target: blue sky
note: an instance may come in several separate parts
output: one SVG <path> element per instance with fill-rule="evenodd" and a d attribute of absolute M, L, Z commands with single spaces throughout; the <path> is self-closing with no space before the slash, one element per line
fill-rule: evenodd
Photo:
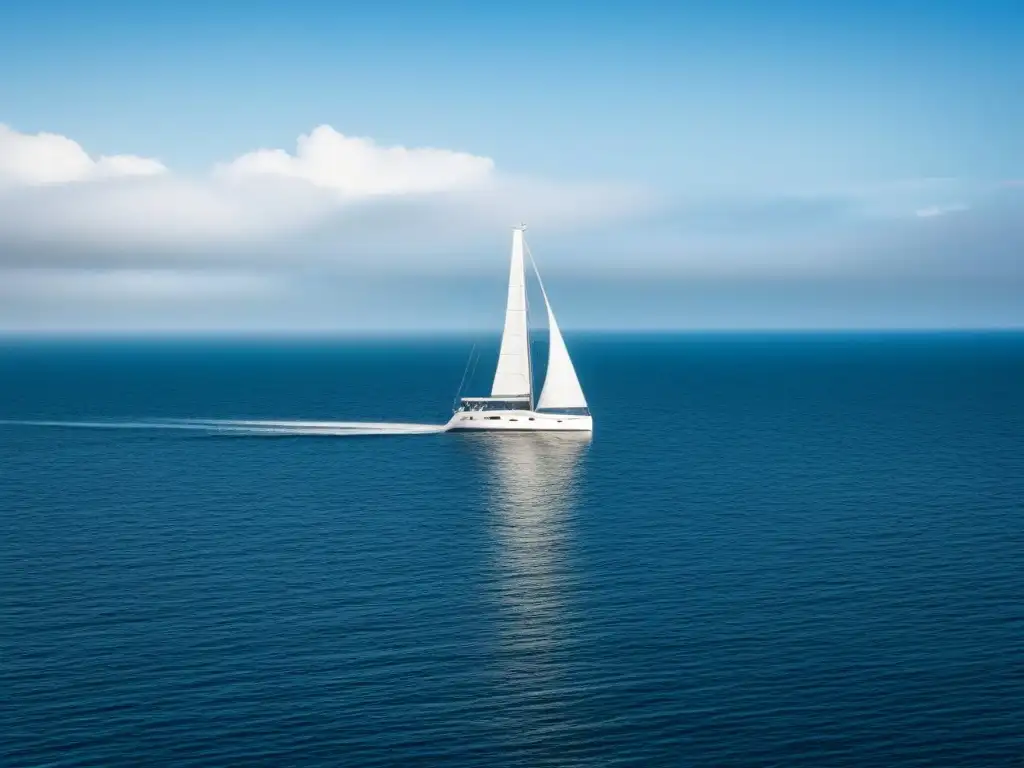
<path fill-rule="evenodd" d="M 495 325 L 510 223 L 529 217 L 531 243 L 558 294 L 552 296 L 567 327 L 952 327 L 1024 324 L 1024 4 L 1006 1 L 813 3 L 780 2 L 551 4 L 391 3 L 140 3 L 113 2 L 21 4 L 0 9 L 0 139 L 0 201 L 9 213 L 0 217 L 0 327 L 9 329 L 112 328 L 348 328 Z M 329 125 L 302 164 L 249 154 L 267 148 L 298 156 L 297 138 Z M 378 150 L 396 146 L 447 150 L 460 156 L 415 156 L 397 172 Z M 52 142 L 29 141 L 42 132 L 68 138 L 92 160 L 74 160 Z M 386 189 L 369 189 L 357 169 L 398 174 Z M 345 195 L 331 204 L 308 187 Z M 355 148 L 338 136 L 373 140 Z M 136 158 L 103 165 L 102 156 Z"/>

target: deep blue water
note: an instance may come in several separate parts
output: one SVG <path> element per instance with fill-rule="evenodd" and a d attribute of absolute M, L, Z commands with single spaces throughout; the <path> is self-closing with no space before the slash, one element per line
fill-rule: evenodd
<path fill-rule="evenodd" d="M 246 437 L 179 430 L 69 428 L 0 424 L 0 764 L 19 765 L 596 765 L 789 766 L 1020 765 L 1024 759 L 1024 335 L 758 336 L 568 338 L 596 419 L 592 442 L 541 436 Z M 102 421 L 159 417 L 444 421 L 470 346 L 465 340 L 355 341 L 0 341 L 0 420 Z M 474 380 L 478 394 L 494 366 L 486 351 Z"/>

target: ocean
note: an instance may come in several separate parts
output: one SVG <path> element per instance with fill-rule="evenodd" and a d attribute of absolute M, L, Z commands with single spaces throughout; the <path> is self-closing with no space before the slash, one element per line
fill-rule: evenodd
<path fill-rule="evenodd" d="M 596 421 L 594 437 L 466 434 L 306 435 L 287 426 L 260 432 L 234 422 L 322 420 L 442 424 L 447 418 L 473 341 L 468 338 L 1 340 L 0 359 L 0 763 L 6 766 L 408 765 L 993 766 L 1024 765 L 1024 335 L 1020 334 L 566 335 Z M 485 394 L 497 340 L 485 348 L 464 394 Z"/>

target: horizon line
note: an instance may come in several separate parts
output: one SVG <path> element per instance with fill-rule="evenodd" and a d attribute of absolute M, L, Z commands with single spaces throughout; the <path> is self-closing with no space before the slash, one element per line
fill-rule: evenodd
<path fill-rule="evenodd" d="M 408 338 L 501 336 L 500 329 L 464 329 L 448 328 L 426 329 L 407 328 L 399 329 L 375 328 L 357 329 L 157 329 L 0 329 L 0 339 L 81 339 L 240 338 L 282 339 L 297 338 Z M 1001 326 L 920 326 L 754 327 L 606 328 L 596 327 L 562 328 L 563 333 L 586 335 L 661 336 L 714 335 L 851 335 L 1024 334 L 1024 324 Z M 531 334 L 545 332 L 541 329 L 532 329 Z"/>

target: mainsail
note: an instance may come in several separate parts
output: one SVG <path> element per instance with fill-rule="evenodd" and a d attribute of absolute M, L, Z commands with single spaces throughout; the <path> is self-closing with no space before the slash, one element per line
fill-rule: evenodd
<path fill-rule="evenodd" d="M 524 260 L 523 227 L 514 230 L 505 322 L 497 367 L 491 393 L 492 397 L 522 398 L 531 396 L 532 390 Z"/>

